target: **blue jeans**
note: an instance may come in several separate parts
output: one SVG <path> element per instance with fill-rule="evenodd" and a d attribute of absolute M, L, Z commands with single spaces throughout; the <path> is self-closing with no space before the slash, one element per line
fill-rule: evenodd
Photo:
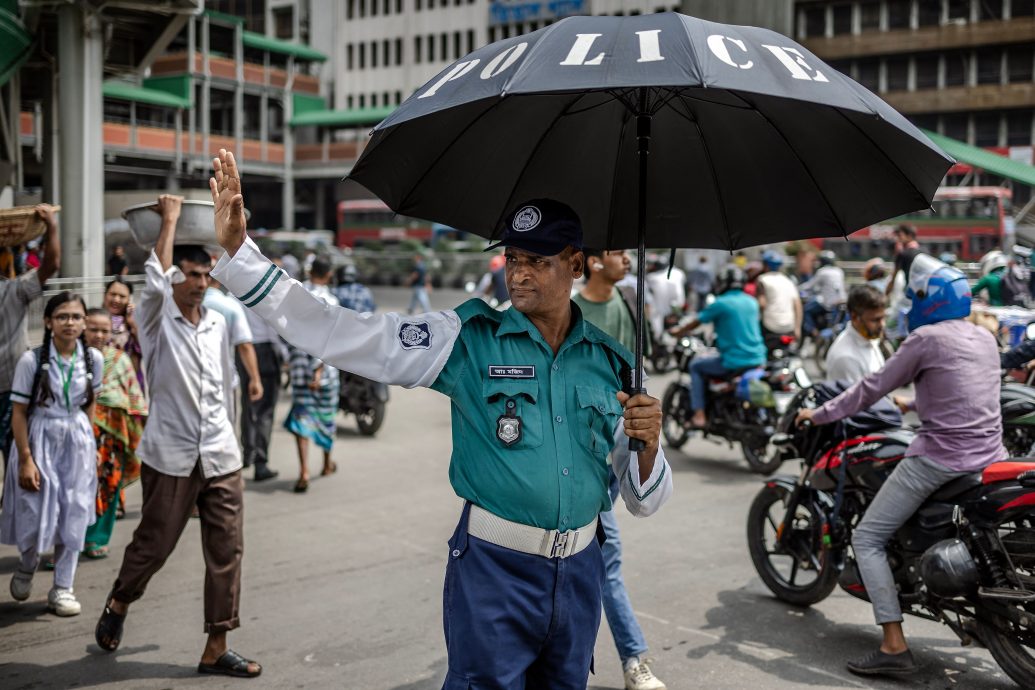
<path fill-rule="evenodd" d="M 802 330 L 804 334 L 811 334 L 818 329 L 819 321 L 830 312 L 825 305 L 815 300 L 810 300 L 804 305 L 803 312 Z"/>
<path fill-rule="evenodd" d="M 695 357 L 690 364 L 691 386 L 691 407 L 692 411 L 704 410 L 706 405 L 707 383 L 709 377 L 724 377 L 729 375 L 730 371 L 723 366 L 720 355 L 711 357 Z"/>
<path fill-rule="evenodd" d="M 598 515 L 607 540 L 601 547 L 605 571 L 605 578 L 602 595 L 603 608 L 621 661 L 623 665 L 628 658 L 642 656 L 647 650 L 647 644 L 630 602 L 621 573 L 621 545 L 618 526 L 614 509 Z M 618 478 L 612 472 L 610 487 L 612 502 L 617 498 L 619 491 Z"/>
<path fill-rule="evenodd" d="M 410 304 L 409 303 L 408 314 L 419 313 L 427 313 L 431 311 L 431 307 L 429 301 L 427 289 L 423 284 L 419 286 L 414 286 Z"/>
<path fill-rule="evenodd" d="M 600 548 L 596 540 L 578 554 L 564 559 L 550 559 L 506 549 L 467 534 L 469 507 L 467 503 L 450 542 L 443 597 L 443 620 L 449 666 L 442 690 L 524 690 L 528 688 L 548 688 L 552 690 L 585 690 L 592 665 L 593 651 L 601 616 L 601 586 L 604 575 Z"/>

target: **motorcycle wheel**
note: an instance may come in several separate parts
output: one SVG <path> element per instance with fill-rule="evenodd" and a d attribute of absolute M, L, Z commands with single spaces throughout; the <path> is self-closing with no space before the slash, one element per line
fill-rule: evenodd
<path fill-rule="evenodd" d="M 1027 690 L 1035 690 L 1035 649 L 1025 645 L 1013 634 L 984 621 L 980 626 L 980 640 L 987 648 L 995 660 L 1006 674 L 1021 687 Z"/>
<path fill-rule="evenodd" d="M 759 435 L 740 442 L 743 457 L 744 457 L 753 472 L 765 475 L 769 475 L 779 469 L 783 462 L 779 449 L 775 448 L 770 449 L 768 437 Z"/>
<path fill-rule="evenodd" d="M 356 414 L 358 428 L 361 433 L 366 436 L 373 436 L 379 430 L 383 423 L 385 414 L 385 401 L 377 400 L 363 413 Z"/>
<path fill-rule="evenodd" d="M 756 571 L 769 589 L 778 599 L 797 606 L 807 607 L 828 597 L 837 583 L 838 571 L 822 546 L 820 518 L 806 501 L 798 506 L 788 540 L 788 554 L 776 549 L 776 536 L 777 526 L 783 518 L 786 510 L 785 502 L 791 495 L 782 487 L 766 485 L 752 502 L 748 515 L 747 536 L 750 555 Z M 804 580 L 800 579 L 803 572 L 812 576 Z"/>
<path fill-rule="evenodd" d="M 689 436 L 689 431 L 683 427 L 684 415 L 689 413 L 690 406 L 689 401 L 689 391 L 679 381 L 668 384 L 662 399 L 662 408 L 663 414 L 662 431 L 667 443 L 671 448 L 678 449 L 684 445 Z"/>

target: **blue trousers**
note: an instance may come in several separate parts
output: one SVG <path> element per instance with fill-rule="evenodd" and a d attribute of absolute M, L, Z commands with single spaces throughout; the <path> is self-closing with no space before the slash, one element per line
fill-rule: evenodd
<path fill-rule="evenodd" d="M 605 571 L 605 580 L 603 590 L 603 609 L 617 649 L 620 660 L 623 664 L 628 658 L 641 656 L 647 652 L 647 644 L 632 607 L 621 572 L 622 552 L 618 525 L 614 509 L 601 513 L 599 517 L 606 539 L 601 547 Z M 619 491 L 618 478 L 612 473 L 611 477 L 610 492 L 613 502 L 616 498 Z"/>
<path fill-rule="evenodd" d="M 695 411 L 705 409 L 708 378 L 727 376 L 730 372 L 722 364 L 720 355 L 711 357 L 695 357 L 690 364 L 691 386 L 691 409 Z"/>
<path fill-rule="evenodd" d="M 549 559 L 510 550 L 467 535 L 468 504 L 449 543 L 449 559 L 446 571 L 443 602 L 444 628 L 449 666 L 442 690 L 585 690 L 592 667 L 593 650 L 600 621 L 603 566 L 600 547 L 596 541 L 576 555 L 563 559 Z"/>

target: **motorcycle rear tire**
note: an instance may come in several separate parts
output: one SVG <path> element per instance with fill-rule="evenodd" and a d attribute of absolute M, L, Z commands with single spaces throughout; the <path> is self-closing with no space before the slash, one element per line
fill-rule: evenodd
<path fill-rule="evenodd" d="M 1007 632 L 999 629 L 991 624 L 982 622 L 980 630 L 980 640 L 987 648 L 995 660 L 1007 675 L 1024 690 L 1035 690 L 1035 650 L 1025 646 Z"/>
<path fill-rule="evenodd" d="M 676 381 L 669 384 L 664 393 L 662 400 L 663 419 L 662 424 L 662 431 L 669 448 L 678 449 L 684 445 L 689 436 L 689 431 L 683 426 L 684 416 L 689 411 L 689 392 L 682 383 Z"/>
<path fill-rule="evenodd" d="M 667 351 L 662 345 L 656 344 L 649 360 L 654 373 L 659 374 L 665 374 L 673 368 L 674 358 L 671 352 Z"/>
<path fill-rule="evenodd" d="M 768 476 L 778 470 L 784 461 L 778 448 L 769 449 L 768 438 L 740 442 L 742 453 L 752 472 Z M 765 455 L 769 450 L 769 456 Z"/>
<path fill-rule="evenodd" d="M 377 400 L 372 403 L 370 408 L 367 413 L 356 415 L 358 429 L 363 436 L 371 436 L 375 435 L 382 425 L 384 420 L 385 412 L 385 401 Z"/>
<path fill-rule="evenodd" d="M 782 576 L 771 561 L 765 534 L 770 510 L 774 503 L 782 502 L 787 494 L 786 490 L 778 486 L 765 485 L 753 501 L 749 510 L 747 529 L 749 552 L 756 571 L 766 586 L 778 599 L 796 606 L 807 607 L 826 599 L 836 586 L 839 574 L 831 558 L 822 552 L 821 540 L 816 526 L 815 548 L 820 550 L 818 559 L 822 565 L 814 581 L 804 586 L 793 586 L 798 567 L 793 568 L 789 583 Z M 803 502 L 799 507 L 798 514 L 804 509 L 812 521 L 818 521 L 818 516 L 813 515 L 807 503 Z"/>

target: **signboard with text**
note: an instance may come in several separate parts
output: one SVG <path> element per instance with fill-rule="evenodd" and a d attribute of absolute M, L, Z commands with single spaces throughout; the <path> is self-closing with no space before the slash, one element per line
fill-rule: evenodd
<path fill-rule="evenodd" d="M 540 1 L 518 0 L 496 0 L 490 3 L 490 24 L 509 24 L 550 19 L 558 19 L 569 16 L 583 14 L 588 3 L 584 0 L 546 0 Z"/>

